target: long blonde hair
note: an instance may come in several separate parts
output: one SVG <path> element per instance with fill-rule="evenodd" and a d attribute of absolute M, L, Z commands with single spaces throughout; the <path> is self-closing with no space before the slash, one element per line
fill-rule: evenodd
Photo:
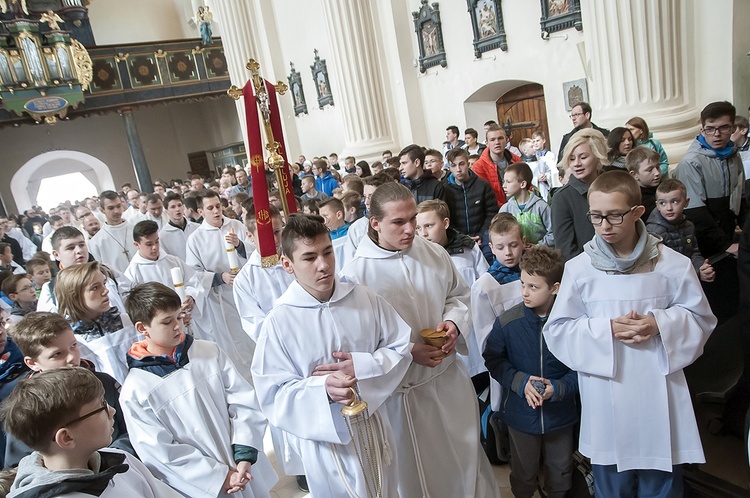
<path fill-rule="evenodd" d="M 58 312 L 73 322 L 83 319 L 92 312 L 85 304 L 83 294 L 86 287 L 97 272 L 107 276 L 106 273 L 97 261 L 71 266 L 64 269 L 56 276 L 55 287 L 55 295 L 58 305 Z"/>
<path fill-rule="evenodd" d="M 599 161 L 599 165 L 597 170 L 600 174 L 603 166 L 609 165 L 607 141 L 601 132 L 592 128 L 587 128 L 578 131 L 569 140 L 564 149 L 561 160 L 558 164 L 558 168 L 564 172 L 568 169 L 571 155 L 575 149 L 580 145 L 585 144 L 589 145 L 592 153 Z"/>

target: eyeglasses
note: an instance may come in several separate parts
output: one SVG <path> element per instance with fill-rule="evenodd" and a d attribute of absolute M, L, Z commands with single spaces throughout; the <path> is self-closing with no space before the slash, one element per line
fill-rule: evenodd
<path fill-rule="evenodd" d="M 17 289 L 16 293 L 21 293 L 26 292 L 32 289 L 34 289 L 34 285 L 32 284 L 19 288 L 21 289 Z"/>
<path fill-rule="evenodd" d="M 714 135 L 718 132 L 723 135 L 730 133 L 734 130 L 734 125 L 723 125 L 719 127 L 707 126 L 703 128 L 703 132 L 707 135 Z"/>
<path fill-rule="evenodd" d="M 572 119 L 576 118 L 580 116 L 584 115 L 584 113 L 572 113 L 568 116 Z"/>
<path fill-rule="evenodd" d="M 65 424 L 62 425 L 61 428 L 71 426 L 93 416 L 101 412 L 109 409 L 109 406 L 106 400 L 103 397 L 102 402 L 102 406 Z"/>
<path fill-rule="evenodd" d="M 614 226 L 622 224 L 625 216 L 633 211 L 637 206 L 633 206 L 627 211 L 623 213 L 614 213 L 606 215 L 599 214 L 588 212 L 587 217 L 590 223 L 597 226 L 601 225 L 605 219 L 610 225 Z"/>

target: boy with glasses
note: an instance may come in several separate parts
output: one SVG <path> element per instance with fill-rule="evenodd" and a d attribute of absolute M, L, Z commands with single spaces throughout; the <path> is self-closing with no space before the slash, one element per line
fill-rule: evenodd
<path fill-rule="evenodd" d="M 2 405 L 0 411 L 7 430 L 35 451 L 20 462 L 17 476 L 8 497 L 33 496 L 49 496 L 66 497 L 90 495 L 107 498 L 128 496 L 150 498 L 175 498 L 182 496 L 152 476 L 148 469 L 133 456 L 116 450 L 104 449 L 112 440 L 115 409 L 109 406 L 104 398 L 104 388 L 95 375 L 86 369 L 66 367 L 38 374 L 21 381 Z"/>
<path fill-rule="evenodd" d="M 566 263 L 556 305 L 552 309 L 543 332 L 549 351 L 571 369 L 577 371 L 582 406 L 579 451 L 592 460 L 596 496 L 647 496 L 682 497 L 681 464 L 705 462 L 689 391 L 683 370 L 699 357 L 717 322 L 710 309 L 690 260 L 663 245 L 658 237 L 648 234 L 641 218 L 644 210 L 638 185 L 634 178 L 624 171 L 611 171 L 600 176 L 589 186 L 587 215 L 596 232 L 595 237 L 584 245 L 584 252 Z"/>

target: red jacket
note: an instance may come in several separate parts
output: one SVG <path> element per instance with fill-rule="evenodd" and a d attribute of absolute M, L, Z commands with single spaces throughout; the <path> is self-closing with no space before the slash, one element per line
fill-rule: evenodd
<path fill-rule="evenodd" d="M 472 167 L 472 171 L 490 184 L 497 199 L 499 207 L 503 205 L 508 201 L 502 188 L 502 184 L 498 174 L 497 167 L 490 157 L 490 151 L 488 146 L 481 155 Z M 504 157 L 508 164 L 520 162 L 520 158 L 505 148 Z"/>

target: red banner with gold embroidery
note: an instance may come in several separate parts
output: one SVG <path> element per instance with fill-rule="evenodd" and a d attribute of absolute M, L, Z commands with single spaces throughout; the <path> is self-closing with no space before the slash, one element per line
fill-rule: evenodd
<path fill-rule="evenodd" d="M 281 171 L 281 180 L 282 184 L 279 185 L 279 190 L 286 198 L 290 214 L 297 212 L 296 205 L 296 201 L 293 189 L 292 180 L 282 126 L 281 125 L 281 114 L 279 108 L 276 89 L 272 83 L 265 81 L 266 88 L 269 98 L 270 122 L 272 131 L 274 138 L 280 145 L 278 152 L 284 159 L 284 165 Z"/>
<path fill-rule="evenodd" d="M 277 256 L 269 209 L 268 187 L 267 183 L 259 112 L 252 81 L 248 81 L 243 90 L 247 130 L 252 187 L 256 218 L 258 238 L 255 242 L 262 259 Z"/>

